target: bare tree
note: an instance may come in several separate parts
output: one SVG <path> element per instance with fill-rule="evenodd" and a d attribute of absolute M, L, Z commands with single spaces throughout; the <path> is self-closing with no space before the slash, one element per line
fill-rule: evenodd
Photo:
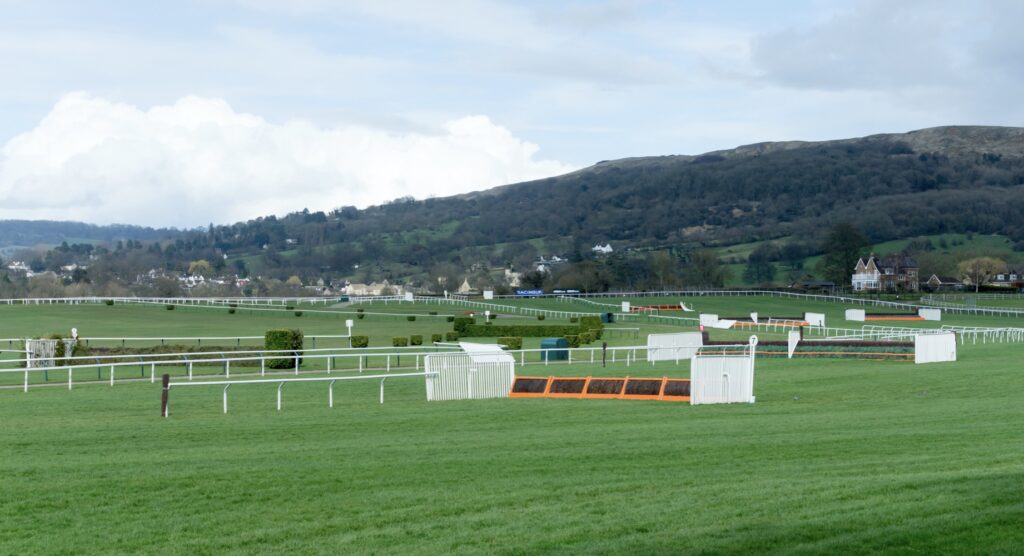
<path fill-rule="evenodd" d="M 988 282 L 993 275 L 1006 271 L 1006 263 L 1000 259 L 989 257 L 977 257 L 960 262 L 958 266 L 961 276 L 970 280 L 975 286 L 976 293 L 979 290 L 981 285 Z"/>

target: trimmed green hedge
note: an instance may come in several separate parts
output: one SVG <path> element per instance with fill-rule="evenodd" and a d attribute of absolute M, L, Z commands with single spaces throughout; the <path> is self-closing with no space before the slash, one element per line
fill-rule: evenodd
<path fill-rule="evenodd" d="M 469 325 L 459 332 L 460 336 L 473 337 L 560 337 L 580 333 L 580 327 L 572 325 Z"/>
<path fill-rule="evenodd" d="M 277 351 L 302 350 L 303 346 L 304 336 L 302 331 L 297 329 L 276 329 L 266 331 L 264 345 L 265 349 Z M 267 359 L 266 363 L 269 368 L 282 369 L 293 368 L 295 364 L 294 356 L 287 358 L 277 358 Z M 300 355 L 298 362 L 301 366 L 302 359 Z"/>
<path fill-rule="evenodd" d="M 423 343 L 423 335 L 411 335 L 409 338 L 409 345 L 416 346 L 421 346 Z"/>
<path fill-rule="evenodd" d="M 431 334 L 431 342 L 435 343 L 444 341 L 443 340 L 443 334 L 439 334 L 435 333 L 436 334 Z"/>
<path fill-rule="evenodd" d="M 454 331 L 462 335 L 466 335 L 464 330 L 469 326 L 475 325 L 475 319 L 470 317 L 455 317 L 453 321 L 454 323 Z"/>
<path fill-rule="evenodd" d="M 517 350 L 522 349 L 522 337 L 498 337 L 497 340 L 498 343 L 504 345 L 509 350 Z"/>
<path fill-rule="evenodd" d="M 580 340 L 579 335 L 567 335 L 563 337 L 567 342 L 569 348 L 576 348 L 580 347 Z"/>
<path fill-rule="evenodd" d="M 406 319 L 408 320 L 406 321 L 412 322 L 416 320 L 416 316 L 412 315 L 407 315 Z"/>
<path fill-rule="evenodd" d="M 409 343 L 409 339 L 403 336 L 404 337 L 392 337 L 392 343 L 393 347 L 406 347 Z"/>
<path fill-rule="evenodd" d="M 445 341 L 448 342 L 454 342 L 458 341 L 459 337 L 459 333 L 452 331 L 445 333 Z"/>
<path fill-rule="evenodd" d="M 541 321 L 545 320 L 546 318 L 547 317 L 543 314 L 538 314 L 536 318 Z"/>
<path fill-rule="evenodd" d="M 351 344 L 353 348 L 364 348 L 368 347 L 369 341 L 369 337 L 364 335 L 357 336 L 352 336 L 351 340 Z"/>

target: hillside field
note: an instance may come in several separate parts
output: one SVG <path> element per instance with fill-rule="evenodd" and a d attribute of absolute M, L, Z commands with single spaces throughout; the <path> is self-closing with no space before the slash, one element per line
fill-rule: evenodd
<path fill-rule="evenodd" d="M 920 365 L 903 362 L 758 359 L 754 405 L 710 406 L 625 400 L 519 399 L 425 402 L 422 378 L 389 379 L 383 406 L 377 402 L 377 381 L 338 384 L 333 409 L 328 409 L 324 384 L 290 384 L 284 388 L 283 411 L 274 410 L 275 385 L 232 386 L 229 413 L 221 413 L 221 387 L 172 389 L 171 418 L 159 418 L 160 387 L 143 380 L 66 387 L 56 384 L 29 389 L 0 388 L 0 553 L 401 553 L 725 553 L 776 552 L 1011 553 L 1024 546 L 1024 411 L 1019 344 L 960 345 L 958 362 Z M 83 337 L 260 336 L 269 328 L 299 327 L 307 334 L 343 334 L 357 306 L 303 306 L 301 318 L 289 310 L 228 314 L 225 309 L 119 305 L 0 306 L 0 339 L 79 330 Z M 370 335 L 370 346 L 389 346 L 391 337 L 451 331 L 446 315 L 466 314 L 468 308 L 421 304 L 358 305 L 368 316 L 356 320 L 356 334 Z M 763 317 L 825 311 L 830 326 L 860 326 L 842 321 L 842 304 L 764 297 L 631 298 L 633 304 L 685 303 L 724 316 L 760 312 Z M 550 364 L 533 360 L 518 374 L 688 377 L 688 363 Z M 605 333 L 610 346 L 644 345 L 647 333 L 694 329 L 639 321 L 609 326 L 638 329 L 639 338 Z M 1021 326 L 1020 318 L 944 316 L 943 323 L 908 323 L 926 328 L 942 324 Z M 504 304 L 565 311 L 601 311 L 584 303 L 549 300 L 499 300 Z M 538 323 L 535 317 L 502 313 L 495 323 Z M 315 376 L 323 369 L 304 364 L 303 371 Z M 569 323 L 553 316 L 544 323 Z M 595 300 L 615 306 L 620 299 Z"/>

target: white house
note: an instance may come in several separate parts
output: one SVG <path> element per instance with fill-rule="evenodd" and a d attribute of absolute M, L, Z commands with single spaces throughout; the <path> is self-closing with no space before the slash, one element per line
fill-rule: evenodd
<path fill-rule="evenodd" d="M 607 255 L 613 252 L 613 249 L 609 242 L 603 246 L 599 244 L 594 246 L 591 251 L 598 255 Z"/>

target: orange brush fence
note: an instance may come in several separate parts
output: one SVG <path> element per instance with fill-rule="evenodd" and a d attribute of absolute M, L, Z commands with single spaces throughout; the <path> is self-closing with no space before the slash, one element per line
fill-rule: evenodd
<path fill-rule="evenodd" d="M 690 379 L 649 378 L 561 377 L 524 377 L 515 377 L 509 396 L 515 398 L 545 397 L 550 398 L 619 399 L 637 400 L 690 401 Z"/>

